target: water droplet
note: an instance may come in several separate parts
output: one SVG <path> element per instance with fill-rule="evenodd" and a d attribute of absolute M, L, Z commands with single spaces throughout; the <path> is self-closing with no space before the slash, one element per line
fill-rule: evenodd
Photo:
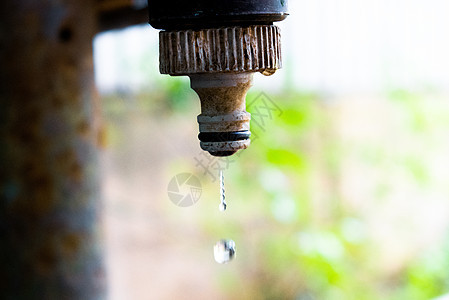
<path fill-rule="evenodd" d="M 227 207 L 226 203 L 220 203 L 219 206 L 219 210 L 223 212 L 224 211 L 225 211 Z"/>
<path fill-rule="evenodd" d="M 214 249 L 214 257 L 217 263 L 223 264 L 227 263 L 232 260 L 235 256 L 235 242 L 232 240 L 228 240 L 222 239 L 215 244 Z"/>
<path fill-rule="evenodd" d="M 219 171 L 220 185 L 220 201 L 219 210 L 223 212 L 224 211 L 226 210 L 227 206 L 227 204 L 225 200 L 225 194 L 224 181 L 224 177 L 223 170 L 221 170 Z"/>

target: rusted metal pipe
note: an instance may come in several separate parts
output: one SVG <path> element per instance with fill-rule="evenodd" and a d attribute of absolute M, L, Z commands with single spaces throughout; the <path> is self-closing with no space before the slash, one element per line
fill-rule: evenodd
<path fill-rule="evenodd" d="M 104 297 L 104 276 L 101 257 L 97 242 L 98 233 L 97 220 L 99 200 L 96 164 L 97 159 L 96 140 L 92 53 L 92 39 L 96 29 L 95 0 L 2 0 L 0 6 L 1 16 L 0 39 L 0 233 L 1 244 L 0 299 L 100 299 Z"/>

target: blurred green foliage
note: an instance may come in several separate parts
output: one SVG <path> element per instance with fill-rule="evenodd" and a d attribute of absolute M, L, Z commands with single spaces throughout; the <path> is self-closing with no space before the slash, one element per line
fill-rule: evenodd
<path fill-rule="evenodd" d="M 387 166 L 392 160 L 394 167 L 409 172 L 413 182 L 424 187 L 432 184 L 426 160 L 419 148 L 401 149 L 394 153 L 387 145 L 363 143 L 354 147 L 343 142 L 333 126 L 335 109 L 321 100 L 317 95 L 294 92 L 266 95 L 252 90 L 247 98 L 252 116 L 252 146 L 237 156 L 226 172 L 229 197 L 233 203 L 232 220 L 225 228 L 215 214 L 203 214 L 200 222 L 206 234 L 212 237 L 223 235 L 232 236 L 238 243 L 239 265 L 234 269 L 228 269 L 219 274 L 224 293 L 231 299 L 296 299 L 300 300 L 323 299 L 329 300 L 348 299 L 429 299 L 449 291 L 449 235 L 442 247 L 421 250 L 392 271 L 388 266 L 379 265 L 378 256 L 382 247 L 376 243 L 362 214 L 349 205 L 345 207 L 345 198 L 341 190 L 342 164 L 349 152 L 355 153 L 364 164 L 372 167 Z M 125 96 L 104 98 L 104 112 L 107 119 L 113 119 L 130 110 L 136 110 L 151 116 L 160 115 L 173 116 L 180 115 L 187 110 L 192 111 L 190 103 L 197 100 L 195 95 L 189 88 L 188 79 L 169 78 L 155 90 L 134 97 L 137 104 L 129 106 Z M 417 135 L 428 146 L 432 144 L 433 122 L 446 126 L 448 122 L 440 110 L 431 108 L 422 97 L 402 91 L 395 91 L 388 95 L 394 108 L 399 110 L 409 135 Z M 375 199 L 386 198 L 394 187 L 385 179 L 373 192 Z M 211 203 L 209 209 L 216 209 L 216 203 Z"/>

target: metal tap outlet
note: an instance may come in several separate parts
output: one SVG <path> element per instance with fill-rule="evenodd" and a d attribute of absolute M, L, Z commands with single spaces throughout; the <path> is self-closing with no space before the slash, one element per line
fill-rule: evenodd
<path fill-rule="evenodd" d="M 233 154 L 239 150 L 248 147 L 250 140 L 249 122 L 251 117 L 249 113 L 245 111 L 246 107 L 245 102 L 245 96 L 252 83 L 253 73 L 205 73 L 190 75 L 192 89 L 199 95 L 201 103 L 201 113 L 198 117 L 200 146 L 204 150 L 215 156 L 228 156 Z"/>
<path fill-rule="evenodd" d="M 250 115 L 246 110 L 245 97 L 252 83 L 253 73 L 259 72 L 265 75 L 271 75 L 282 66 L 281 54 L 280 29 L 272 23 L 283 20 L 287 15 L 287 1 L 271 0 L 229 0 L 224 2 L 215 0 L 201 0 L 193 1 L 177 0 L 153 1 L 149 0 L 150 24 L 156 28 L 163 29 L 160 33 L 160 73 L 175 76 L 190 76 L 191 88 L 198 94 L 201 104 L 201 113 L 198 117 L 200 147 L 214 156 L 229 156 L 250 145 Z"/>

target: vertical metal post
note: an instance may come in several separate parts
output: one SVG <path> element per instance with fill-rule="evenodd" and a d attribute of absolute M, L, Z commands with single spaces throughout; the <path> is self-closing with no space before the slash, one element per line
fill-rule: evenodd
<path fill-rule="evenodd" d="M 95 0 L 2 0 L 0 6 L 0 247 L 0 299 L 100 299 L 104 297 L 102 261 L 97 243 L 97 209 L 99 201 L 97 186 L 95 112 L 93 102 L 95 93 L 93 84 L 92 39 L 96 30 Z"/>

